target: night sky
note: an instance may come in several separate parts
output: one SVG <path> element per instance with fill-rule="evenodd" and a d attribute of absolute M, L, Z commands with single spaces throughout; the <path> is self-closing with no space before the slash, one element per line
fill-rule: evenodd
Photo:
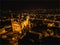
<path fill-rule="evenodd" d="M 25 1 L 21 0 L 20 1 L 12 0 L 8 0 L 10 1 L 4 0 L 6 1 L 1 0 L 3 1 L 0 1 L 1 3 L 0 8 L 3 9 L 13 9 L 17 10 L 24 9 L 29 9 L 34 8 L 32 9 L 39 8 L 45 8 L 49 9 L 50 8 L 54 9 L 55 8 L 59 8 L 59 0 L 48 0 L 50 1 L 46 0 L 34 0 L 36 1 L 32 0 L 34 1 L 30 0 L 31 1 L 23 0 Z"/>

